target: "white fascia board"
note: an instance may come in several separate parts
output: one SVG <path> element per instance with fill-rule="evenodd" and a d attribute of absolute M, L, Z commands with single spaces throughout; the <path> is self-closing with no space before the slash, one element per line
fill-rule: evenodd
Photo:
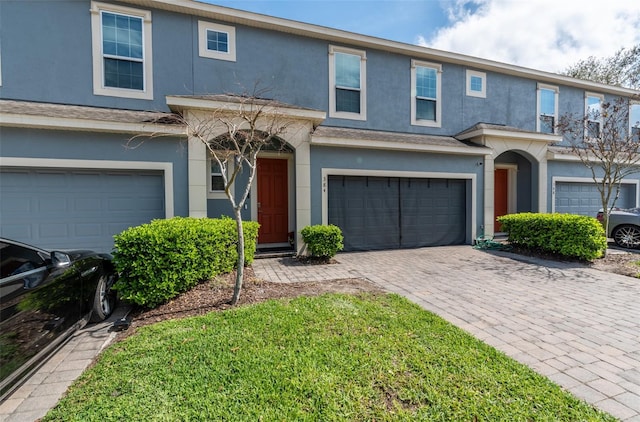
<path fill-rule="evenodd" d="M 166 125 L 147 123 L 114 122 L 110 121 L 78 119 L 59 117 L 41 116 L 20 114 L 0 113 L 0 126 L 46 129 L 74 130 L 95 132 L 126 133 L 150 135 L 163 135 L 186 136 L 185 128 L 182 126 Z"/>
<path fill-rule="evenodd" d="M 494 138 L 498 138 L 520 140 L 530 140 L 551 143 L 558 143 L 562 141 L 562 136 L 558 135 L 552 135 L 539 133 L 539 134 L 528 132 L 504 131 L 492 129 L 478 129 L 474 131 L 469 132 L 457 137 L 457 139 L 465 140 L 483 136 Z"/>
<path fill-rule="evenodd" d="M 563 153 L 561 152 L 547 151 L 547 159 L 555 161 L 576 162 L 582 162 L 582 159 L 577 155 L 570 152 Z M 589 157 L 589 162 L 600 162 L 602 161 L 594 156 Z M 640 161 L 636 165 L 640 166 Z"/>
<path fill-rule="evenodd" d="M 346 45 L 378 49 L 407 55 L 413 58 L 459 64 L 481 70 L 493 71 L 499 73 L 528 78 L 540 82 L 558 84 L 624 96 L 640 95 L 640 91 L 583 80 L 557 74 L 470 56 L 466 55 L 403 43 L 317 25 L 309 24 L 291 20 L 209 4 L 191 0 L 122 0 L 122 2 L 151 8 L 155 8 L 204 17 L 218 21 L 244 25 L 272 30 L 325 40 L 335 43 L 341 43 Z"/>
<path fill-rule="evenodd" d="M 212 111 L 227 111 L 230 113 L 237 112 L 243 104 L 238 102 L 228 102 L 224 101 L 195 98 L 172 96 L 166 96 L 166 102 L 169 107 L 182 111 L 186 109 L 192 109 Z M 326 119 L 326 112 L 313 110 L 286 107 L 268 106 L 263 109 L 264 114 L 276 114 L 290 118 L 312 120 L 318 124 Z"/>
<path fill-rule="evenodd" d="M 414 144 L 390 141 L 377 141 L 363 139 L 359 140 L 311 136 L 311 145 L 338 147 L 376 149 L 403 151 L 428 152 L 447 154 L 480 156 L 478 155 L 492 155 L 492 149 L 484 147 L 458 147 L 423 144 Z"/>
<path fill-rule="evenodd" d="M 577 162 L 582 160 L 576 155 L 571 153 L 562 153 L 550 151 L 547 152 L 547 157 L 549 160 L 560 161 L 572 161 Z"/>

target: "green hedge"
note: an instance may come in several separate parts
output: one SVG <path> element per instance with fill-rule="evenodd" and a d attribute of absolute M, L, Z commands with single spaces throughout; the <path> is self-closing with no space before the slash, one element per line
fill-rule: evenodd
<path fill-rule="evenodd" d="M 188 290 L 200 282 L 233 270 L 237 261 L 237 233 L 235 220 L 225 217 L 219 219 L 175 217 L 167 220 L 155 220 L 150 223 L 130 228 L 115 236 L 114 261 L 120 276 L 114 287 L 123 299 L 148 307 L 154 307 Z M 251 264 L 255 253 L 259 226 L 257 222 L 244 222 L 245 248 L 245 265 Z"/>
<path fill-rule="evenodd" d="M 602 225 L 593 217 L 568 214 L 550 214 L 522 213 L 497 217 L 504 231 L 508 233 L 508 241 L 515 245 L 533 250 L 556 254 L 566 257 L 591 260 L 601 257 L 606 250 L 607 240 Z"/>
<path fill-rule="evenodd" d="M 301 234 L 303 239 L 312 255 L 317 257 L 326 258 L 330 258 L 336 255 L 344 247 L 343 242 L 343 236 L 340 228 L 334 225 L 315 225 L 313 226 L 308 226 L 302 229 Z"/>

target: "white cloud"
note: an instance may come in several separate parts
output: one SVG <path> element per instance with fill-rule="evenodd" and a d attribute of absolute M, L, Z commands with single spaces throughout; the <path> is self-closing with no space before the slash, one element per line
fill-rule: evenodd
<path fill-rule="evenodd" d="M 633 0 L 456 0 L 446 4 L 450 25 L 441 29 L 430 40 L 418 35 L 417 43 L 424 46 L 527 67 L 554 72 L 562 71 L 579 60 L 590 56 L 603 57 L 609 56 L 622 47 L 630 47 L 640 43 L 640 2 Z"/>

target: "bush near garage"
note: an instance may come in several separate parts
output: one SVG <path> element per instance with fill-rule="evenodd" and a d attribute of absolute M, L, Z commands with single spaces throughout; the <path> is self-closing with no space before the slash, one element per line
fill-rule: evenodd
<path fill-rule="evenodd" d="M 343 237 L 340 227 L 333 225 L 315 225 L 311 226 L 308 226 L 302 229 L 301 234 L 304 241 L 312 255 L 312 256 L 328 260 L 333 257 L 344 248 L 343 241 Z"/>
<path fill-rule="evenodd" d="M 593 217 L 568 214 L 557 214 L 522 213 L 502 216 L 497 218 L 502 226 L 502 230 L 508 233 L 508 241 L 515 246 L 530 250 L 559 255 L 565 257 L 591 261 L 604 255 L 607 245 L 607 240 L 602 225 Z"/>
<path fill-rule="evenodd" d="M 114 261 L 120 276 L 114 287 L 122 298 L 136 304 L 151 308 L 165 302 L 190 289 L 200 282 L 233 270 L 237 261 L 237 232 L 235 220 L 225 217 L 219 219 L 177 217 L 166 220 L 154 220 L 150 223 L 130 228 L 115 236 Z M 244 222 L 245 248 L 245 264 L 251 265 L 256 249 L 259 224 L 255 222 Z"/>

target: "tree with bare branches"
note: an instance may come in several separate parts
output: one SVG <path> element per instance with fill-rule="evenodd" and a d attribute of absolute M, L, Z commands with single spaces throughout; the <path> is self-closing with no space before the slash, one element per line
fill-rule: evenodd
<path fill-rule="evenodd" d="M 203 96 L 217 104 L 224 104 L 214 109 L 192 110 L 176 118 L 185 126 L 190 142 L 195 141 L 204 144 L 208 152 L 219 168 L 222 180 L 222 187 L 232 207 L 238 234 L 237 250 L 238 254 L 236 279 L 231 304 L 235 305 L 239 300 L 243 282 L 245 258 L 244 249 L 245 243 L 241 212 L 248 198 L 257 170 L 257 156 L 264 148 L 280 149 L 285 145 L 278 137 L 285 132 L 290 123 L 281 111 L 281 105 L 275 101 L 260 98 L 256 95 L 235 96 L 227 95 L 223 96 Z M 239 186 L 240 176 L 247 170 L 246 182 Z"/>
<path fill-rule="evenodd" d="M 565 139 L 569 141 L 571 150 L 589 170 L 600 195 L 603 212 L 603 224 L 608 234 L 609 216 L 619 196 L 621 184 L 625 177 L 640 171 L 640 141 L 636 132 L 639 122 L 629 122 L 630 99 L 620 97 L 612 101 L 600 103 L 600 107 L 591 108 L 583 115 L 567 114 L 560 117 L 557 126 L 558 132 L 563 135 Z"/>
<path fill-rule="evenodd" d="M 564 72 L 567 76 L 612 85 L 620 86 L 635 89 L 640 89 L 640 44 L 627 48 L 622 48 L 616 51 L 611 57 L 599 58 L 591 56 L 586 59 L 581 60 L 567 68 Z"/>

